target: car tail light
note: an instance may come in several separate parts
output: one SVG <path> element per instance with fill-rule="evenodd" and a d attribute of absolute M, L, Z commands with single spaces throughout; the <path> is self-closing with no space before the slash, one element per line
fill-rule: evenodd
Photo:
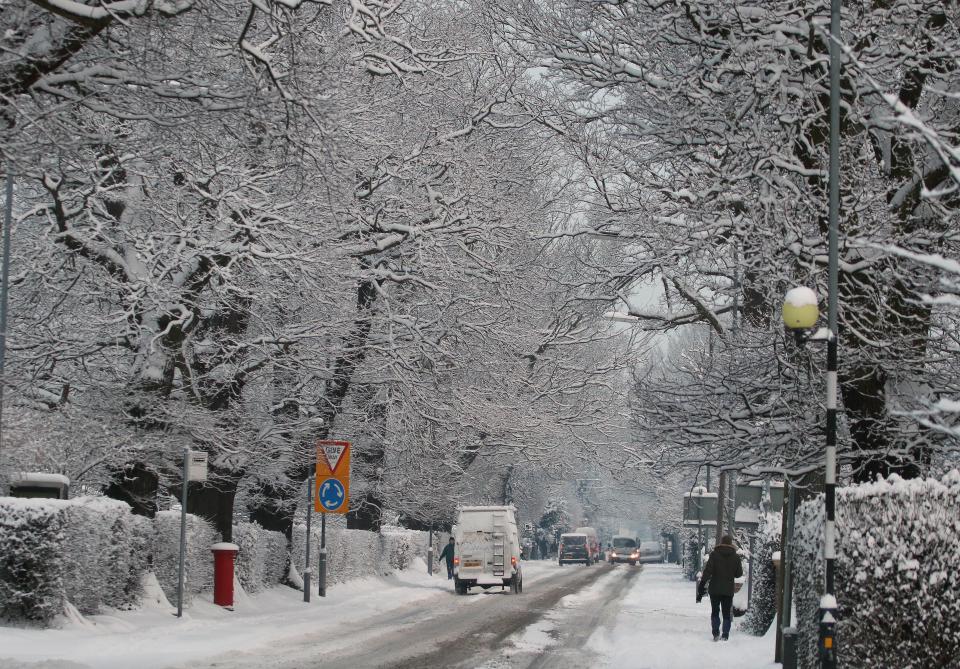
<path fill-rule="evenodd" d="M 514 568 L 517 564 L 517 560 L 516 556 L 511 556 L 511 564 Z"/>
<path fill-rule="evenodd" d="M 460 561 L 459 557 L 455 557 L 454 556 L 453 561 L 454 566 L 459 566 L 460 562 Z"/>

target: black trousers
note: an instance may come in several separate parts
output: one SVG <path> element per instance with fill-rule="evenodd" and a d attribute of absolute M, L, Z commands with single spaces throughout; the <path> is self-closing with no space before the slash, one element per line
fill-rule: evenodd
<path fill-rule="evenodd" d="M 733 595 L 718 595 L 710 594 L 711 610 L 711 621 L 713 636 L 719 636 L 721 628 L 721 609 L 722 611 L 722 636 L 728 638 L 732 622 L 732 607 Z"/>

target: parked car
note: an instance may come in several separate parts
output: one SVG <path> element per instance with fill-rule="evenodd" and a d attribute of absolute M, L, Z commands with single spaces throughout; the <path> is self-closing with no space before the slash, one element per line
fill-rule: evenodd
<path fill-rule="evenodd" d="M 521 562 L 521 551 L 514 506 L 471 506 L 460 508 L 453 534 L 455 539 L 454 566 L 454 581 L 456 594 L 464 595 L 473 587 L 488 589 L 493 586 L 508 587 L 513 594 L 521 593 L 523 584 Z"/>
<path fill-rule="evenodd" d="M 560 541 L 558 549 L 558 561 L 560 566 L 571 563 L 582 563 L 589 566 L 593 563 L 589 547 L 589 538 L 586 534 L 580 533 L 565 533 L 560 536 Z"/>
<path fill-rule="evenodd" d="M 620 563 L 628 563 L 634 567 L 639 559 L 639 548 L 634 538 L 622 535 L 614 535 L 608 550 L 608 560 L 611 564 Z"/>
<path fill-rule="evenodd" d="M 658 541 L 644 541 L 640 543 L 639 549 L 640 563 L 660 563 L 664 561 L 662 544 Z"/>
<path fill-rule="evenodd" d="M 590 558 L 592 562 L 597 562 L 601 560 L 602 545 L 601 545 L 598 534 L 595 528 L 591 527 L 579 527 L 574 530 L 575 533 L 583 534 L 587 536 L 588 547 L 590 554 Z"/>

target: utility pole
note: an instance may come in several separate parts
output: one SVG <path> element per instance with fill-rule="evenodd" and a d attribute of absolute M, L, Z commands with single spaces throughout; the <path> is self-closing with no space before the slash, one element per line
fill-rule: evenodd
<path fill-rule="evenodd" d="M 834 669 L 837 665 L 837 652 L 835 641 L 837 603 L 834 595 L 835 533 L 836 443 L 837 419 L 838 316 L 838 224 L 840 200 L 839 195 L 839 104 L 841 0 L 831 0 L 830 44 L 830 142 L 829 187 L 828 268 L 827 406 L 827 418 L 825 468 L 825 524 L 824 528 L 825 592 L 820 603 L 820 652 L 821 664 L 824 669 Z"/>
<path fill-rule="evenodd" d="M 2 269 L 0 291 L 0 492 L 4 490 L 3 443 L 2 418 L 4 389 L 6 384 L 5 371 L 5 358 L 7 338 L 7 328 L 9 281 L 10 247 L 12 220 L 13 186 L 13 168 L 12 163 L 7 161 L 6 177 L 2 258 L 3 265 Z"/>
<path fill-rule="evenodd" d="M 719 476 L 717 507 L 717 521 L 714 545 L 720 545 L 723 534 L 723 528 L 725 515 L 726 487 L 727 472 L 723 469 Z"/>

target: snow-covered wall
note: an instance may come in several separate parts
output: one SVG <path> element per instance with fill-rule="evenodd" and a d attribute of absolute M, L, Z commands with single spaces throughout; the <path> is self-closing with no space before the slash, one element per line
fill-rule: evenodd
<path fill-rule="evenodd" d="M 838 541 L 835 580 L 840 611 L 837 635 L 841 664 L 852 667 L 955 667 L 960 659 L 960 535 L 960 471 L 954 470 L 941 480 L 927 479 L 904 480 L 894 475 L 885 481 L 838 489 L 837 518 Z M 802 504 L 797 511 L 794 540 L 794 596 L 800 633 L 799 654 L 800 668 L 811 669 L 817 666 L 817 612 L 823 588 L 822 567 L 823 497 Z"/>

